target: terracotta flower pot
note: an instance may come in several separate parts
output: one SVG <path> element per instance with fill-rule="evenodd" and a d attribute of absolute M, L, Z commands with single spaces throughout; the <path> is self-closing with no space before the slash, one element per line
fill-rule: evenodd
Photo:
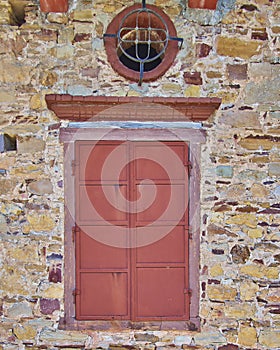
<path fill-rule="evenodd" d="M 68 10 L 68 0 L 40 0 L 40 7 L 42 12 L 67 12 Z"/>
<path fill-rule="evenodd" d="M 193 8 L 208 9 L 215 10 L 218 0 L 188 0 L 188 4 L 189 8 Z"/>

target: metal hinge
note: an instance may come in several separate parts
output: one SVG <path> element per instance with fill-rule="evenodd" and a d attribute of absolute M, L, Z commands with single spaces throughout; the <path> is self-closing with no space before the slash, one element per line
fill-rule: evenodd
<path fill-rule="evenodd" d="M 192 240 L 193 238 L 193 230 L 191 226 L 189 226 L 188 231 L 188 236 L 189 240 Z"/>
<path fill-rule="evenodd" d="M 75 160 L 72 160 L 71 163 L 72 172 L 72 176 L 76 175 L 75 174 L 76 168 L 79 164 L 80 163 Z"/>
<path fill-rule="evenodd" d="M 191 299 L 192 295 L 192 289 L 186 289 L 188 288 L 184 289 L 184 294 L 188 294 L 188 295 Z"/>
<path fill-rule="evenodd" d="M 193 168 L 193 166 L 191 162 L 187 162 L 184 164 L 185 166 L 188 170 L 188 175 L 190 175 L 191 171 Z"/>
<path fill-rule="evenodd" d="M 75 304 L 76 303 L 76 299 L 77 295 L 80 295 L 80 290 L 79 290 L 75 288 L 72 292 L 73 298 L 73 303 Z"/>
<path fill-rule="evenodd" d="M 76 235 L 79 231 L 79 227 L 76 225 L 72 227 L 72 242 L 75 243 Z"/>

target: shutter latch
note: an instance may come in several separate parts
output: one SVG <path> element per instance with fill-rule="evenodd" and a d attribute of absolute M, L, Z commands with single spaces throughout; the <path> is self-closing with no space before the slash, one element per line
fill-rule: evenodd
<path fill-rule="evenodd" d="M 188 294 L 188 295 L 191 299 L 192 295 L 192 289 L 186 289 L 188 288 L 184 289 L 184 294 Z"/>
<path fill-rule="evenodd" d="M 79 290 L 75 288 L 72 292 L 73 298 L 73 302 L 75 305 L 76 301 L 76 296 L 79 295 L 80 295 L 80 290 Z"/>

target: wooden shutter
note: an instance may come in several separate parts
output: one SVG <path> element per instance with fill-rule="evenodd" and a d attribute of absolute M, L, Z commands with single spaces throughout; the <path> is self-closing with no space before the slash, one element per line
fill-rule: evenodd
<path fill-rule="evenodd" d="M 76 238 L 76 318 L 83 320 L 129 319 L 134 321 L 155 320 L 185 320 L 189 318 L 188 267 L 188 181 L 184 167 L 188 165 L 188 146 L 183 142 L 123 142 L 102 141 L 95 143 L 91 141 L 78 141 L 75 148 L 76 162 L 79 166 L 75 174 L 76 220 L 78 228 Z M 125 165 L 117 178 L 113 172 L 104 172 L 104 167 L 118 167 L 120 163 Z M 141 195 L 149 197 L 155 188 L 157 194 L 148 208 L 145 201 L 141 202 Z M 120 246 L 108 244 L 115 234 Z M 119 196 L 128 200 L 124 205 Z M 109 157 L 117 150 L 117 157 Z M 110 202 L 104 193 L 104 185 Z M 121 237 L 118 229 L 123 228 Z M 148 183 L 145 179 L 153 180 Z M 172 197 L 173 203 L 169 205 Z"/>

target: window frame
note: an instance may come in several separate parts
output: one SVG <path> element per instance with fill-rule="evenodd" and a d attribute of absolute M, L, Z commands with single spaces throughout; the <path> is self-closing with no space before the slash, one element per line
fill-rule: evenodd
<path fill-rule="evenodd" d="M 112 129 L 96 127 L 97 128 L 70 128 L 60 128 L 60 141 L 64 143 L 64 182 L 65 194 L 64 257 L 64 317 L 61 318 L 59 328 L 64 329 L 78 330 L 85 329 L 97 330 L 122 329 L 145 329 L 152 326 L 154 330 L 174 329 L 179 330 L 187 330 L 196 331 L 200 330 L 199 303 L 200 298 L 199 277 L 200 233 L 200 172 L 201 144 L 205 143 L 206 139 L 205 131 L 199 129 L 183 128 L 165 129 L 150 129 L 145 128 L 137 129 Z M 191 238 L 189 241 L 189 284 L 191 292 L 190 317 L 188 321 L 156 321 L 142 322 L 120 321 L 79 321 L 75 319 L 75 246 L 74 235 L 72 231 L 75 226 L 75 220 L 71 215 L 74 211 L 74 177 L 72 172 L 75 148 L 75 141 L 92 140 L 100 140 L 103 134 L 102 140 L 122 140 L 145 141 L 183 141 L 189 144 L 189 160 L 192 165 L 189 178 L 189 206 L 190 232 Z"/>

